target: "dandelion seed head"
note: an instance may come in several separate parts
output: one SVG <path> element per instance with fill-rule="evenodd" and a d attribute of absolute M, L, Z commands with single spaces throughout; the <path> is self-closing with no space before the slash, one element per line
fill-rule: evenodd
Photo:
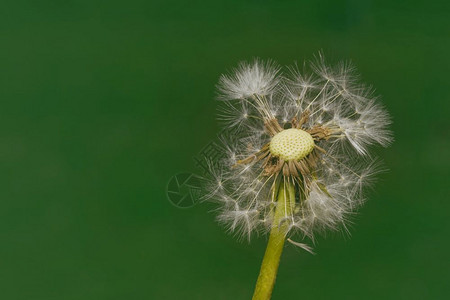
<path fill-rule="evenodd" d="M 298 235 L 314 240 L 316 234 L 332 230 L 347 230 L 346 226 L 353 215 L 364 202 L 366 187 L 373 185 L 374 179 L 381 169 L 380 162 L 371 152 L 373 146 L 378 145 L 386 147 L 394 140 L 389 127 L 391 123 L 390 116 L 374 94 L 374 90 L 369 86 L 360 83 L 354 66 L 347 62 L 330 66 L 320 53 L 311 64 L 300 71 L 297 66 L 288 67 L 282 76 L 280 67 L 271 61 L 256 59 L 251 62 L 242 62 L 231 73 L 220 76 L 218 86 L 220 105 L 218 118 L 224 129 L 215 142 L 219 153 L 206 153 L 201 157 L 207 167 L 204 199 L 219 203 L 217 221 L 241 238 L 250 239 L 252 234 L 267 233 L 275 226 L 274 213 L 277 207 L 288 204 L 276 202 L 278 193 L 286 182 L 294 186 L 295 202 L 281 217 L 281 223 L 286 225 L 288 235 Z"/>

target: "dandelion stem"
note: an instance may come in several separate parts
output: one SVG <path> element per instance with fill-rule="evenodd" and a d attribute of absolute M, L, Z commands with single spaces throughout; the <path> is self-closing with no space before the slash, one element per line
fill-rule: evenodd
<path fill-rule="evenodd" d="M 282 220 L 291 215 L 295 204 L 295 188 L 293 183 L 284 179 L 281 183 L 279 188 L 276 207 L 274 217 L 274 225 L 270 233 L 268 243 L 261 267 L 252 300 L 267 300 L 271 298 L 272 291 L 274 286 L 279 265 L 280 259 L 282 253 L 288 227 L 287 223 Z"/>

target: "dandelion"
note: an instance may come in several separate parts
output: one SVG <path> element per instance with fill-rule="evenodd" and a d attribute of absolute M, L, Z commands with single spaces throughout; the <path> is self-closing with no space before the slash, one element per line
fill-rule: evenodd
<path fill-rule="evenodd" d="M 272 61 L 266 62 L 256 59 L 251 63 L 243 62 L 229 75 L 222 75 L 218 85 L 220 108 L 219 120 L 223 123 L 224 130 L 216 143 L 219 148 L 219 156 L 204 156 L 208 170 L 205 199 L 219 203 L 218 221 L 240 237 L 248 239 L 254 234 L 269 234 L 268 244 L 252 299 L 270 299 L 285 239 L 312 253 L 312 248 L 304 243 L 294 242 L 291 237 L 307 238 L 314 242 L 316 234 L 331 230 L 345 230 L 350 217 L 364 201 L 364 188 L 373 183 L 374 176 L 380 171 L 379 161 L 371 154 L 369 147 L 375 145 L 388 146 L 392 141 L 392 135 L 388 128 L 391 121 L 387 112 L 374 96 L 371 88 L 358 83 L 358 78 L 352 65 L 343 63 L 333 66 L 328 66 L 320 53 L 308 70 L 301 70 L 296 66 L 287 68 L 286 75 L 281 73 L 281 68 Z"/>

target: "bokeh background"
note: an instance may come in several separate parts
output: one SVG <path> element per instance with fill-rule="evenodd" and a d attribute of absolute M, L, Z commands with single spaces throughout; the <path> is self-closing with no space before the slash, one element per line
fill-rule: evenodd
<path fill-rule="evenodd" d="M 215 85 L 220 74 L 234 66 L 238 61 L 255 57 L 272 58 L 282 64 L 306 61 L 322 49 L 330 62 L 350 58 L 358 68 L 364 81 L 372 84 L 393 116 L 396 141 L 391 148 L 378 152 L 391 172 L 382 175 L 368 202 L 354 221 L 351 238 L 338 233 L 319 238 L 315 256 L 288 245 L 283 255 L 273 299 L 449 299 L 450 266 L 449 185 L 450 171 L 449 80 L 450 60 L 450 15 L 447 1 L 369 1 L 365 0 L 331 1 L 162 1 L 144 0 L 112 1 L 2 0 L 0 7 L 0 300 L 83 299 L 250 299 L 265 247 L 265 237 L 255 238 L 251 244 L 237 241 L 215 223 L 211 206 L 201 204 L 189 209 L 177 209 L 166 199 L 166 184 L 178 172 L 196 172 L 193 157 L 217 134 Z"/>

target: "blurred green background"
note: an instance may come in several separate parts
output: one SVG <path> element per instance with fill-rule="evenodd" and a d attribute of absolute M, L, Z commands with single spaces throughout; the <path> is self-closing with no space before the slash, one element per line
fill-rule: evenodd
<path fill-rule="evenodd" d="M 174 208 L 165 197 L 167 180 L 180 171 L 197 172 L 192 159 L 219 131 L 215 116 L 215 85 L 220 74 L 234 66 L 238 61 L 255 57 L 272 58 L 284 65 L 308 59 L 322 49 L 330 61 L 353 59 L 364 81 L 374 85 L 393 116 L 396 141 L 391 148 L 378 152 L 391 171 L 382 175 L 368 202 L 355 219 L 351 238 L 336 233 L 318 239 L 315 257 L 290 245 L 284 252 L 273 299 L 449 299 L 450 265 L 449 187 L 450 167 L 449 85 L 450 19 L 449 6 L 443 1 L 266 1 L 70 1 L 42 1 L 2 0 L 0 6 L 0 299 L 250 299 L 265 247 L 266 238 L 254 239 L 251 244 L 238 242 L 215 223 L 211 205 L 201 205 L 185 210 Z"/>

